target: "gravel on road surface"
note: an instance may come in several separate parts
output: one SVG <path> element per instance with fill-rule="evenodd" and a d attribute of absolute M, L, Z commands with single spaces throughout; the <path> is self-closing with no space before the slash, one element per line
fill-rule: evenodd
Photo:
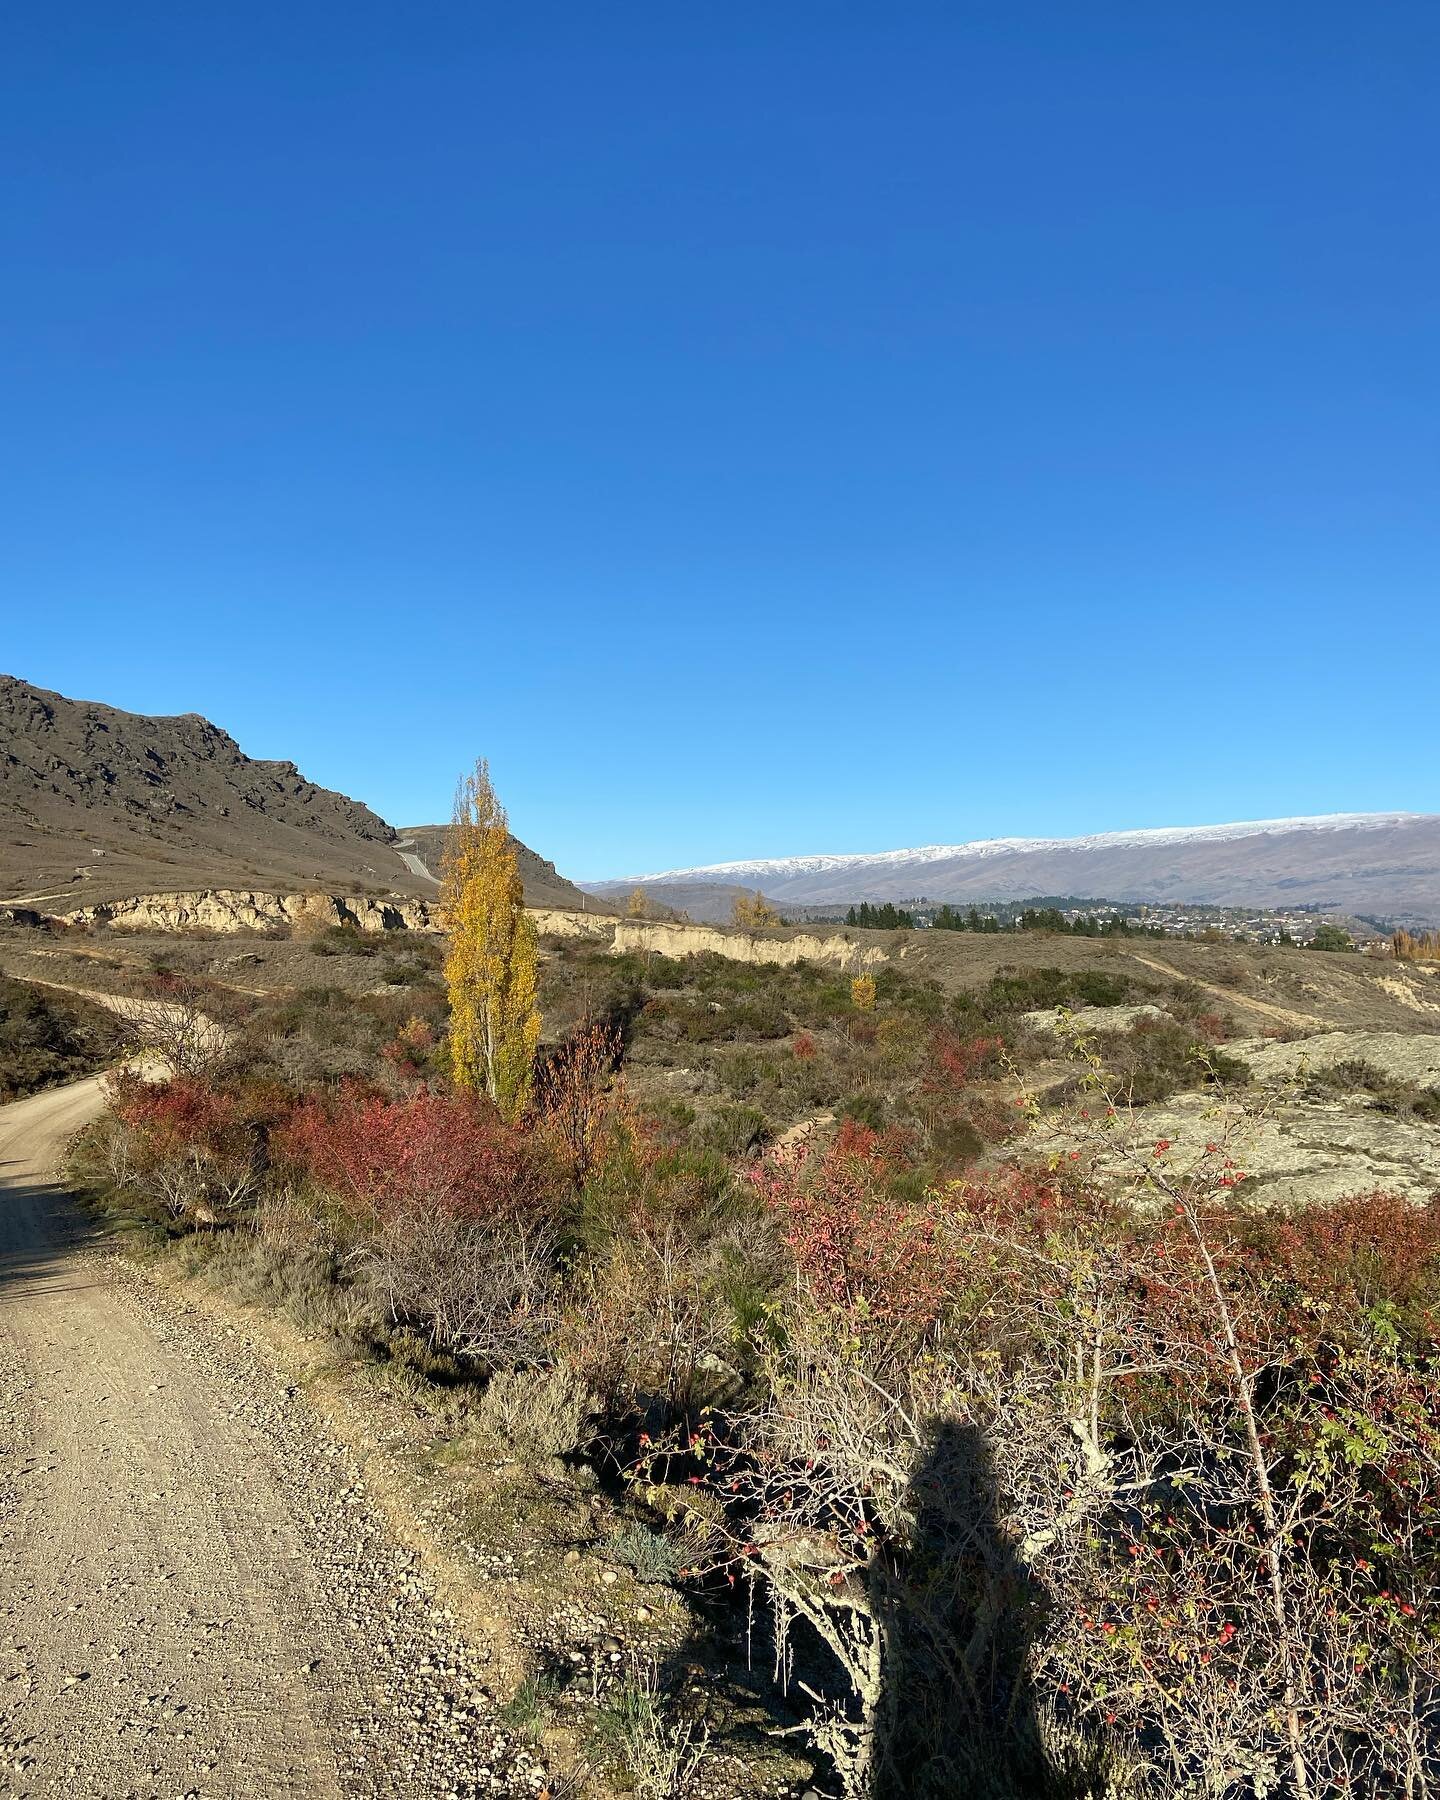
<path fill-rule="evenodd" d="M 53 1174 L 68 1140 L 103 1104 L 99 1078 L 0 1107 L 0 1798 L 63 1795 L 72 1800 L 224 1800 L 538 1793 L 546 1771 L 496 1720 L 483 1647 L 469 1643 L 440 1603 L 415 1554 L 397 1543 L 345 1450 L 266 1356 L 234 1327 L 193 1310 L 106 1250 Z"/>

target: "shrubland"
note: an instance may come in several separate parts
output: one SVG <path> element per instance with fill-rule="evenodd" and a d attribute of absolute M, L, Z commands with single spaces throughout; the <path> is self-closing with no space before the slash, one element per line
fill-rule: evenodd
<path fill-rule="evenodd" d="M 767 1676 L 771 1727 L 810 1749 L 821 1790 L 850 1796 L 1425 1795 L 1440 1785 L 1440 1628 L 1431 1599 L 1440 1570 L 1440 1212 L 1378 1191 L 1277 1216 L 1243 1200 L 1248 1072 L 1224 1046 L 1236 1032 L 1199 989 L 1105 972 L 1013 966 L 958 994 L 884 966 L 863 985 L 823 969 L 609 956 L 570 945 L 541 963 L 545 1043 L 514 1107 L 454 1079 L 445 993 L 431 977 L 363 997 L 320 988 L 248 1005 L 221 1064 L 156 1085 L 122 1078 L 81 1159 L 104 1206 L 171 1256 L 231 1263 L 249 1297 L 279 1306 L 353 1356 L 386 1359 L 449 1395 L 458 1448 L 480 1444 L 534 1508 L 532 1537 L 562 1535 L 687 1609 L 691 1656 Z M 589 1758 L 645 1793 L 679 1794 L 728 1746 L 725 1714 L 682 1719 L 651 1664 L 609 1689 L 583 1690 L 556 1663 L 535 1667 L 515 1703 L 538 1731 L 559 1708 L 585 1714 Z M 1146 1104 L 1181 1085 L 1225 1096 L 1213 1141 L 1185 1155 L 1146 1126 Z M 1068 1062 L 1026 1014 L 1143 1003 L 1159 1009 L 1117 1032 L 1091 1025 Z M 597 1496 L 582 1527 L 553 1509 L 560 1483 L 583 1480 Z M 1039 1143 L 1060 1114 L 1069 1148 L 1041 1156 Z"/>
<path fill-rule="evenodd" d="M 121 1054 L 124 1033 L 112 1015 L 85 1000 L 0 976 L 0 1103 L 49 1086 L 73 1080 L 106 1067 Z"/>

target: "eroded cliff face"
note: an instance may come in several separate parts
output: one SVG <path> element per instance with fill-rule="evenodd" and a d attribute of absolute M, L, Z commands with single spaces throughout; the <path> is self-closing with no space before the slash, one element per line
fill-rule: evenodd
<path fill-rule="evenodd" d="M 824 963 L 857 972 L 888 960 L 885 951 L 875 946 L 858 943 L 841 934 L 821 935 L 804 931 L 785 936 L 658 921 L 613 921 L 613 949 L 618 953 L 629 951 L 654 951 L 674 958 L 710 952 L 741 962 L 789 966 L 804 961 Z"/>
<path fill-rule="evenodd" d="M 311 892 L 287 894 L 225 889 L 145 895 L 55 914 L 63 924 L 141 931 L 203 931 L 229 933 L 278 929 L 319 930 L 349 924 L 367 933 L 394 930 L 439 931 L 439 907 L 423 900 L 395 896 L 385 899 Z M 709 952 L 740 962 L 786 966 L 809 960 L 853 973 L 888 961 L 886 951 L 841 934 L 752 932 L 662 921 L 632 921 L 578 910 L 531 908 L 530 912 L 541 937 L 591 941 L 616 953 L 653 952 L 676 958 Z M 17 922 L 41 923 L 41 916 L 11 909 Z"/>
<path fill-rule="evenodd" d="M 587 939 L 606 942 L 614 953 L 651 952 L 677 958 L 709 952 L 743 963 L 788 966 L 804 961 L 824 963 L 854 972 L 889 960 L 884 949 L 859 943 L 843 935 L 796 932 L 784 935 L 661 921 L 636 921 L 570 911 L 531 911 L 542 936 Z"/>
<path fill-rule="evenodd" d="M 424 931 L 437 929 L 433 909 L 423 900 L 394 897 L 385 900 L 319 893 L 283 894 L 222 889 L 140 896 L 101 904 L 58 915 L 63 923 L 84 925 L 103 924 L 121 930 L 180 931 L 195 929 L 225 933 L 289 927 L 315 930 L 350 924 L 365 932 L 405 929 Z"/>
<path fill-rule="evenodd" d="M 541 937 L 569 939 L 584 939 L 612 944 L 617 920 L 612 916 L 561 909 L 527 908 Z"/>

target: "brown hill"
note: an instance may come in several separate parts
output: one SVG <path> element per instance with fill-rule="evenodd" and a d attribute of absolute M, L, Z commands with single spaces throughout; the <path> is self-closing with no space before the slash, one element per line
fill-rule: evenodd
<path fill-rule="evenodd" d="M 616 910 L 611 902 L 583 891 L 560 874 L 554 864 L 512 836 L 527 903 L 532 906 L 610 913 Z M 447 826 L 431 824 L 400 828 L 395 847 L 406 859 L 413 874 L 422 870 L 420 891 L 433 897 L 437 890 Z"/>
<path fill-rule="evenodd" d="M 251 759 L 226 732 L 197 714 L 155 718 L 75 699 L 0 674 L 0 901 L 34 901 L 55 912 L 142 894 L 222 887 L 284 892 L 315 888 L 353 894 L 434 896 L 436 884 L 415 868 L 416 854 L 399 848 L 401 834 L 364 804 L 307 780 L 292 762 Z M 579 906 L 583 897 L 547 863 L 521 845 L 527 899 L 536 905 Z"/>

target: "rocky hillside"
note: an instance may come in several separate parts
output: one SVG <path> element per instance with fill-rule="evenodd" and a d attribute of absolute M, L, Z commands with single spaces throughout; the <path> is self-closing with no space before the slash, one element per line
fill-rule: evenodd
<path fill-rule="evenodd" d="M 511 838 L 517 851 L 519 868 L 528 906 L 543 908 L 557 908 L 608 913 L 615 909 L 610 901 L 589 895 L 561 875 L 551 861 L 542 857 L 519 840 Z M 395 845 L 416 874 L 423 870 L 419 891 L 433 897 L 437 891 L 447 827 L 442 825 L 403 827 Z"/>
<path fill-rule="evenodd" d="M 965 903 L 1061 894 L 1079 897 L 1263 907 L 1309 907 L 1358 915 L 1440 923 L 1440 814 L 1357 814 L 1105 833 L 1070 839 L 998 839 L 867 854 L 802 856 L 727 863 L 664 872 L 636 879 L 674 889 L 728 883 L 761 888 L 778 903 L 840 904 L 916 898 Z"/>
<path fill-rule="evenodd" d="M 197 714 L 155 718 L 63 696 L 0 674 L 0 902 L 34 902 L 56 914 L 138 895 L 223 889 L 283 893 L 318 889 L 352 895 L 434 897 L 436 886 L 418 855 L 388 823 L 363 804 L 308 780 L 293 763 L 252 759 L 223 730 Z M 582 896 L 548 864 L 521 845 L 523 875 L 532 905 L 580 905 Z"/>

